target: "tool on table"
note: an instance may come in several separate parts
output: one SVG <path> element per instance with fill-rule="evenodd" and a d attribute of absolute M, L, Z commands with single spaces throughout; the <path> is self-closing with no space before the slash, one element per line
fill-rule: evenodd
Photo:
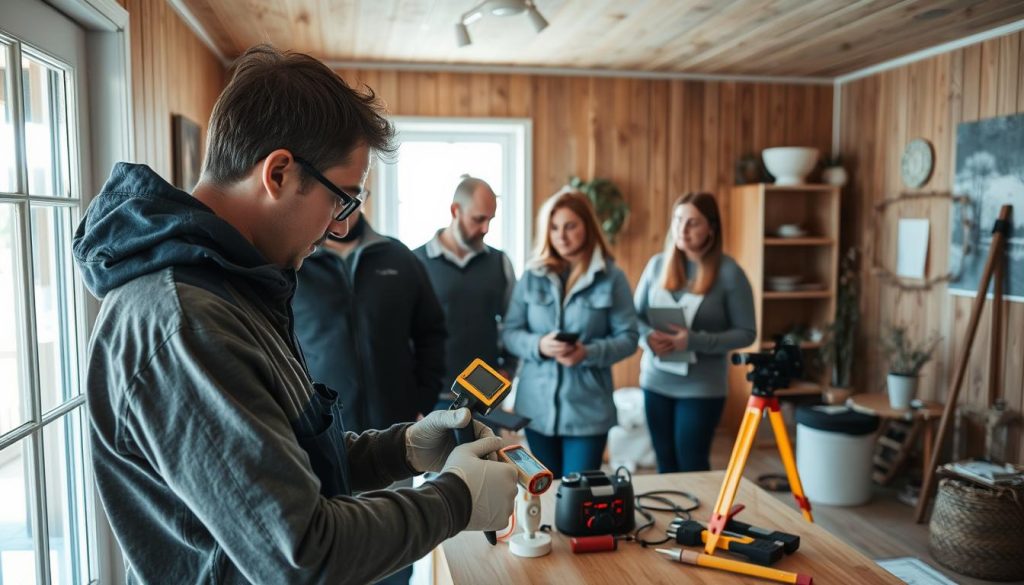
<path fill-rule="evenodd" d="M 557 492 L 555 522 L 557 528 L 561 533 L 572 536 L 591 536 L 613 534 L 621 534 L 631 531 L 635 527 L 634 508 L 634 492 L 629 473 L 611 476 L 599 470 L 568 474 L 563 478 Z"/>
<path fill-rule="evenodd" d="M 791 554 L 798 550 L 800 545 L 800 536 L 776 530 L 754 526 L 737 520 L 734 517 L 745 508 L 742 504 L 737 504 L 731 509 L 726 522 L 725 530 L 734 533 L 761 539 L 764 539 L 782 543 L 785 554 Z"/>
<path fill-rule="evenodd" d="M 781 570 L 705 554 L 683 549 L 664 549 L 658 548 L 657 552 L 666 558 L 681 563 L 723 570 L 772 580 L 785 583 L 792 583 L 800 585 L 810 585 L 814 582 L 811 576 Z"/>
<path fill-rule="evenodd" d="M 718 541 L 716 546 L 720 549 L 743 556 L 750 562 L 766 566 L 773 564 L 784 556 L 783 543 L 735 534 L 725 533 Z M 687 546 L 701 546 L 706 543 L 708 532 L 702 524 L 693 520 L 676 519 L 671 523 L 666 531 L 667 535 L 678 543 Z"/>
<path fill-rule="evenodd" d="M 499 450 L 499 457 L 516 466 L 519 488 L 516 498 L 515 514 L 512 530 L 518 525 L 524 530 L 514 534 L 508 539 L 510 552 L 520 557 L 541 557 L 551 552 L 551 536 L 540 531 L 541 511 L 541 501 L 540 496 L 550 488 L 553 482 L 553 474 L 547 469 L 528 451 L 520 445 L 512 445 Z"/>

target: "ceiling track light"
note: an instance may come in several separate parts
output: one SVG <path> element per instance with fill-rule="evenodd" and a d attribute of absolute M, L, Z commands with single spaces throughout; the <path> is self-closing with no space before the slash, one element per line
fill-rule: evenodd
<path fill-rule="evenodd" d="M 485 0 L 464 14 L 455 25 L 456 43 L 459 48 L 470 45 L 472 41 L 469 35 L 468 26 L 478 21 L 488 14 L 495 16 L 512 16 L 525 11 L 531 24 L 536 32 L 540 33 L 548 26 L 548 22 L 538 10 L 533 0 Z"/>

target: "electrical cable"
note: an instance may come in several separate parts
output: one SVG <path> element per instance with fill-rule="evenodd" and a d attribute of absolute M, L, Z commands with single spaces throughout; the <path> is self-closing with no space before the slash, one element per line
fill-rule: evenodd
<path fill-rule="evenodd" d="M 678 518 L 689 521 L 692 517 L 690 513 L 700 507 L 700 499 L 687 492 L 676 490 L 655 490 L 635 495 L 635 510 L 645 518 L 646 522 L 637 528 L 630 534 L 616 538 L 620 540 L 633 541 L 644 547 L 663 544 L 672 539 L 667 537 L 653 542 L 639 537 L 641 533 L 653 527 L 656 522 L 653 512 L 671 512 Z M 627 468 L 620 466 L 616 471 L 615 476 L 624 475 L 631 484 L 631 474 Z M 683 498 L 689 501 L 688 505 L 682 505 L 666 497 L 671 496 Z M 649 505 L 644 505 L 644 500 L 652 500 L 663 505 L 663 507 Z"/>

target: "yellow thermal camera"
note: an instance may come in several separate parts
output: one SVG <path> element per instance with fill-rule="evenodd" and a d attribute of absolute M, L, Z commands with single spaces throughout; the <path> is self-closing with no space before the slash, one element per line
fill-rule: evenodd
<path fill-rule="evenodd" d="M 452 408 L 469 407 L 473 412 L 483 415 L 488 414 L 507 394 L 511 387 L 511 382 L 486 363 L 481 358 L 476 358 L 456 377 L 451 390 L 457 396 Z"/>
<path fill-rule="evenodd" d="M 553 482 L 553 474 L 544 466 L 528 451 L 520 445 L 512 445 L 499 450 L 499 455 L 502 459 L 516 467 L 518 481 L 530 494 L 538 496 L 546 492 Z"/>

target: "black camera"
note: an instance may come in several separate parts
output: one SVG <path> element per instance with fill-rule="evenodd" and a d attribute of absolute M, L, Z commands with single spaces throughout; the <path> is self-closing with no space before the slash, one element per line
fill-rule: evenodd
<path fill-rule="evenodd" d="M 732 355 L 732 363 L 736 365 L 751 365 L 752 369 L 747 374 L 746 378 L 753 383 L 753 394 L 758 395 L 769 394 L 775 390 L 788 387 L 793 379 L 802 375 L 803 369 L 801 352 L 799 344 L 788 338 L 779 337 L 772 351 L 755 353 L 736 353 Z"/>
<path fill-rule="evenodd" d="M 634 491 L 630 479 L 624 475 L 611 476 L 601 471 L 585 471 L 581 473 L 573 473 L 564 477 L 557 490 L 555 522 L 557 528 L 561 533 L 572 536 L 590 536 L 627 533 L 635 527 L 634 508 Z"/>

